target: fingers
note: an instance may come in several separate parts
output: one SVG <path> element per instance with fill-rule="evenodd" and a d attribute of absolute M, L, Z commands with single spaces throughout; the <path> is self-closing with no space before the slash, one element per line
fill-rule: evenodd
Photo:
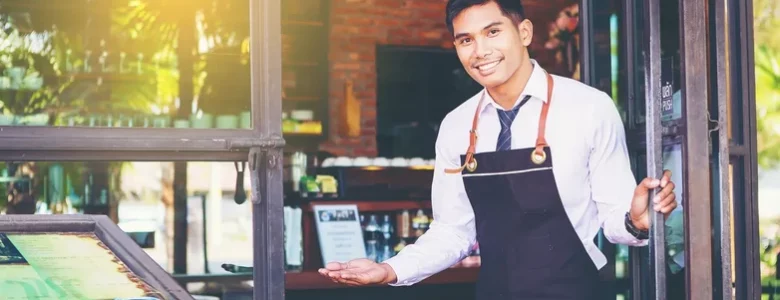
<path fill-rule="evenodd" d="M 655 195 L 653 199 L 653 203 L 657 205 L 661 202 L 661 200 L 666 198 L 670 195 L 673 195 L 674 193 L 675 184 L 672 182 L 668 182 L 665 187 Z"/>
<path fill-rule="evenodd" d="M 336 262 L 331 262 L 327 264 L 326 263 L 325 269 L 333 271 L 343 270 L 348 268 L 348 265 L 344 263 Z"/>
<path fill-rule="evenodd" d="M 327 277 L 334 283 L 344 284 L 352 286 L 359 286 L 364 285 L 368 283 L 365 277 L 355 273 L 347 271 L 330 271 L 326 273 L 328 274 L 323 274 Z"/>
<path fill-rule="evenodd" d="M 653 178 L 647 177 L 641 181 L 635 190 L 634 197 L 637 198 L 642 197 L 646 197 L 648 194 L 648 190 L 656 188 L 660 184 L 659 180 Z"/>
<path fill-rule="evenodd" d="M 664 188 L 665 191 L 668 188 L 669 191 L 672 191 L 674 186 L 670 179 L 672 174 L 670 170 L 664 170 L 661 180 L 650 177 L 644 179 L 640 182 L 639 186 L 644 187 L 644 189 L 638 188 L 635 191 L 635 196 L 642 196 L 646 195 L 649 189 L 654 189 L 660 187 Z M 658 200 L 663 199 L 663 197 L 659 197 L 653 201 Z M 669 189 L 670 183 L 672 183 L 670 188 Z"/>
<path fill-rule="evenodd" d="M 662 187 L 664 187 L 668 184 L 667 183 L 671 181 L 671 177 L 672 173 L 670 170 L 665 170 L 663 173 L 660 183 L 661 188 Z"/>
<path fill-rule="evenodd" d="M 655 205 L 655 210 L 665 215 L 667 215 L 671 213 L 677 206 L 678 205 L 674 194 L 670 194 L 670 195 L 666 197 L 661 201 Z"/>

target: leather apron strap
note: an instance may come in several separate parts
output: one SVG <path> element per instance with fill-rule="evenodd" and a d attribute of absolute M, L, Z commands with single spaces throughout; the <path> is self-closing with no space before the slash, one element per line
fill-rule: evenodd
<path fill-rule="evenodd" d="M 546 153 L 543 149 L 548 146 L 545 137 L 546 123 L 549 106 L 552 100 L 553 83 L 553 79 L 550 74 L 545 72 L 547 80 L 547 101 L 543 104 L 539 119 L 538 132 L 535 147 L 535 151 L 532 152 L 531 159 L 535 164 L 542 164 L 546 159 Z M 453 174 L 460 173 L 465 169 L 475 170 L 477 161 L 474 157 L 477 139 L 477 131 L 479 116 L 485 96 L 486 90 L 481 97 L 474 115 L 469 139 L 469 146 L 466 153 L 465 163 L 461 167 L 453 169 L 445 169 L 445 173 Z"/>

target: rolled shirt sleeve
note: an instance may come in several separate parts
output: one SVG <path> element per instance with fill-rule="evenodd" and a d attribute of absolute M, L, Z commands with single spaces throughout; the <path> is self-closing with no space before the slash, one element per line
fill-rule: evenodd
<path fill-rule="evenodd" d="M 647 246 L 648 240 L 640 240 L 633 236 L 625 227 L 625 215 L 630 209 L 633 196 L 637 183 L 630 166 L 630 162 L 626 143 L 625 132 L 621 118 L 611 98 L 604 93 L 600 93 L 600 97 L 594 101 L 592 116 L 594 119 L 589 123 L 593 125 L 591 144 L 591 152 L 588 164 L 591 182 L 591 197 L 597 205 L 599 222 L 602 227 L 605 236 L 611 243 L 633 246 Z"/>
<path fill-rule="evenodd" d="M 465 189 L 461 175 L 445 173 L 444 169 L 460 167 L 460 156 L 447 141 L 453 136 L 447 133 L 446 126 L 442 126 L 436 141 L 436 154 L 432 186 L 432 199 L 433 219 L 428 230 L 412 244 L 406 246 L 395 256 L 385 261 L 396 273 L 397 281 L 389 285 L 398 286 L 412 285 L 448 268 L 464 259 L 469 253 L 476 240 L 475 222 L 474 213 L 466 194 Z"/>

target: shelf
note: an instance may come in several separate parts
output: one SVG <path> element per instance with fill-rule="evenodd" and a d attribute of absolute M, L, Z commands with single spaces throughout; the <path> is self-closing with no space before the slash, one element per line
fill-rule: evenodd
<path fill-rule="evenodd" d="M 312 212 L 312 205 L 347 205 L 356 204 L 360 212 L 371 212 L 394 211 L 408 210 L 427 209 L 431 209 L 431 201 L 414 201 L 410 200 L 390 201 L 386 200 L 368 201 L 359 201 L 337 200 L 329 201 L 315 201 L 309 202 L 302 206 L 303 212 Z"/>
<path fill-rule="evenodd" d="M 288 272 L 285 276 L 285 285 L 287 290 L 322 289 L 351 288 L 351 286 L 335 283 L 319 274 L 317 271 L 303 271 L 301 272 Z M 477 279 L 480 268 L 470 268 L 462 267 L 460 268 L 451 268 L 434 275 L 416 285 L 474 283 Z"/>

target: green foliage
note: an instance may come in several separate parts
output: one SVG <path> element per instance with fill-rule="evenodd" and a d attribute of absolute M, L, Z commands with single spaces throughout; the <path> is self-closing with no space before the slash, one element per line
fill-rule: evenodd
<path fill-rule="evenodd" d="M 757 125 L 758 158 L 759 166 L 766 168 L 776 167 L 780 161 L 780 37 L 777 33 L 777 28 L 780 28 L 780 1 L 768 0 L 754 0 L 754 21 L 756 96 Z"/>
<path fill-rule="evenodd" d="M 770 168 L 777 167 L 780 162 L 780 37 L 777 33 L 777 28 L 780 28 L 780 1 L 772 0 L 753 0 L 754 12 L 755 74 L 758 158 L 759 165 L 764 168 Z M 777 288 L 780 283 L 775 277 L 778 253 L 780 253 L 780 235 L 778 231 L 779 219 L 763 220 L 759 227 L 761 241 L 760 258 L 762 285 Z M 770 201 L 773 199 L 764 199 L 761 201 Z"/>

